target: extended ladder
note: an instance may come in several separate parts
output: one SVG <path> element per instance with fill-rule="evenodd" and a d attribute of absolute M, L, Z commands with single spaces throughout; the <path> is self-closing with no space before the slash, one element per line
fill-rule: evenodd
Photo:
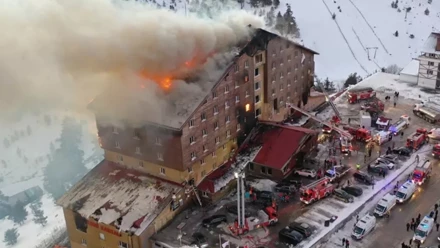
<path fill-rule="evenodd" d="M 200 205 L 201 206 L 202 206 L 202 202 L 200 197 L 199 196 L 197 188 L 196 189 L 195 185 L 191 185 L 191 187 L 190 185 L 191 189 L 194 193 L 196 197 L 198 202 Z"/>

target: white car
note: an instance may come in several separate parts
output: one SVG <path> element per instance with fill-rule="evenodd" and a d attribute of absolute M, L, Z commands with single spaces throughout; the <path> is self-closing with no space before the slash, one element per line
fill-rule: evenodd
<path fill-rule="evenodd" d="M 432 140 L 440 140 L 440 128 L 435 128 L 428 132 L 428 138 Z"/>
<path fill-rule="evenodd" d="M 386 159 L 382 158 L 378 157 L 380 158 L 377 158 L 374 164 L 380 166 L 378 165 L 382 165 L 386 166 L 389 170 L 393 170 L 395 167 L 395 163 L 392 162 Z"/>
<path fill-rule="evenodd" d="M 311 169 L 299 169 L 301 170 L 296 170 L 295 169 L 294 174 L 297 175 L 310 178 L 315 178 L 316 176 L 316 171 Z"/>

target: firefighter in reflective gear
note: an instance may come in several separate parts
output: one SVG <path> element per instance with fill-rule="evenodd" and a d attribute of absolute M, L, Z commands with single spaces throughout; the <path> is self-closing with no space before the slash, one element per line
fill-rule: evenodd
<path fill-rule="evenodd" d="M 359 172 L 361 166 L 359 165 L 361 164 L 357 164 L 356 167 L 356 168 Z"/>

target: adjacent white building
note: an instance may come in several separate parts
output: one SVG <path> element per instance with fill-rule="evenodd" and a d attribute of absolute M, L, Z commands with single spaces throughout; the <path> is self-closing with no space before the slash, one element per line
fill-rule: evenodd
<path fill-rule="evenodd" d="M 440 87 L 440 37 L 440 33 L 431 33 L 421 50 L 421 54 L 418 59 L 419 61 L 418 80 L 417 84 L 421 87 L 433 89 L 439 89 Z"/>
<path fill-rule="evenodd" d="M 403 68 L 399 75 L 399 81 L 400 81 L 412 84 L 416 84 L 418 83 L 419 75 L 419 70 L 420 64 L 419 60 L 416 60 L 414 59 L 407 65 Z"/>

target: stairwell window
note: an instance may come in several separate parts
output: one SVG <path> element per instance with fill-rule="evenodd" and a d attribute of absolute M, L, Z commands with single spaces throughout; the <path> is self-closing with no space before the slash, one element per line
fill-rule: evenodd
<path fill-rule="evenodd" d="M 225 118 L 225 122 L 227 125 L 230 121 L 230 117 L 228 114 Z"/>
<path fill-rule="evenodd" d="M 229 93 L 229 85 L 226 85 L 225 88 L 224 92 L 225 94 Z"/>
<path fill-rule="evenodd" d="M 120 148 L 120 143 L 117 141 L 115 141 L 115 148 L 116 148 L 120 149 L 121 147 Z"/>
<path fill-rule="evenodd" d="M 119 242 L 119 248 L 128 248 L 128 244 L 124 242 L 120 241 Z"/>
<path fill-rule="evenodd" d="M 159 152 L 157 154 L 157 159 L 161 161 L 165 160 L 163 158 L 163 154 Z"/>
<path fill-rule="evenodd" d="M 193 145 L 195 143 L 196 139 L 194 136 L 191 136 L 190 139 L 190 145 Z"/>
<path fill-rule="evenodd" d="M 215 106 L 214 105 L 213 110 L 214 115 L 217 115 L 219 113 L 218 108 L 219 107 Z"/>
<path fill-rule="evenodd" d="M 201 115 L 201 121 L 206 121 L 206 115 L 207 114 L 203 113 Z"/>
<path fill-rule="evenodd" d="M 165 175 L 166 173 L 166 172 L 165 168 L 161 167 L 160 170 L 160 174 Z"/>
<path fill-rule="evenodd" d="M 194 161 L 196 158 L 196 153 L 195 152 L 191 152 L 190 157 L 191 155 L 191 161 Z"/>
<path fill-rule="evenodd" d="M 214 130 L 218 130 L 219 127 L 218 122 L 215 122 L 214 125 Z"/>
<path fill-rule="evenodd" d="M 192 119 L 189 121 L 189 126 L 190 128 L 194 127 L 195 121 L 196 120 Z"/>

